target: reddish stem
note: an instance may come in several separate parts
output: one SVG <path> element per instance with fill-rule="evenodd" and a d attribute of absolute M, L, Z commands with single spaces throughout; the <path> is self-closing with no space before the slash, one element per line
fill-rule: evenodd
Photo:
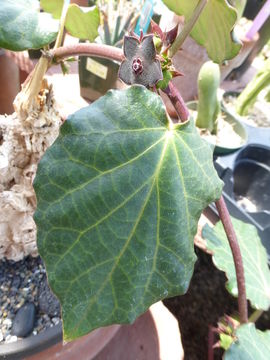
<path fill-rule="evenodd" d="M 224 199 L 222 195 L 221 198 L 215 203 L 226 234 L 227 236 L 232 253 L 235 267 L 237 283 L 238 291 L 238 305 L 240 321 L 242 323 L 247 323 L 248 321 L 247 301 L 246 296 L 245 281 L 243 263 L 240 249 L 234 229 L 231 220 L 231 219 Z"/>
<path fill-rule="evenodd" d="M 162 90 L 166 93 L 174 107 L 182 123 L 188 120 L 189 116 L 189 112 L 182 97 L 181 96 L 180 92 L 178 90 L 170 80 L 169 84 L 166 89 Z"/>
<path fill-rule="evenodd" d="M 209 325 L 208 330 L 208 360 L 214 360 L 214 353 L 213 349 L 214 343 L 214 334 L 213 327 Z"/>
<path fill-rule="evenodd" d="M 73 56 L 82 55 L 95 56 L 109 59 L 121 62 L 124 57 L 122 49 L 117 48 L 112 46 L 102 44 L 90 43 L 77 43 L 79 44 L 70 45 L 51 50 L 50 54 L 57 60 Z"/>

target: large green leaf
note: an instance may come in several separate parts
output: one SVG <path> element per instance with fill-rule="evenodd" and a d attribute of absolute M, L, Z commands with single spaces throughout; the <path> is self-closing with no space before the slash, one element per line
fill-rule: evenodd
<path fill-rule="evenodd" d="M 256 329 L 254 324 L 250 323 L 251 324 L 245 324 L 240 326 L 236 331 L 237 340 L 230 347 L 225 353 L 224 360 L 269 360 L 270 356 L 270 330 L 263 332 Z"/>
<path fill-rule="evenodd" d="M 151 305 L 161 299 L 186 292 L 192 275 L 195 258 L 193 240 L 200 214 L 207 204 L 220 196 L 222 185 L 214 169 L 210 147 L 200 137 L 192 122 L 176 126 L 169 125 L 164 107 L 159 97 L 142 86 L 133 86 L 124 91 L 112 91 L 88 107 L 77 112 L 64 123 L 59 137 L 40 162 L 35 182 L 38 204 L 35 218 L 38 229 L 38 248 L 46 264 L 50 286 L 61 301 L 64 324 L 64 336 L 66 340 L 71 340 L 96 328 L 110 324 L 131 322 Z"/>
<path fill-rule="evenodd" d="M 85 40 L 94 41 L 98 34 L 98 28 L 100 21 L 99 11 L 97 7 L 85 8 L 81 8 L 75 4 L 71 4 L 68 8 L 67 14 L 66 16 L 65 27 L 70 34 L 75 37 Z"/>
<path fill-rule="evenodd" d="M 209 56 L 214 62 L 221 63 L 225 60 L 229 60 L 237 55 L 242 45 L 233 40 L 231 33 L 237 19 L 237 13 L 234 8 L 230 6 L 226 0 L 208 0 L 208 1 L 199 18 L 192 30 L 191 35 L 199 44 L 205 47 Z M 164 3 L 174 12 L 179 15 L 184 15 L 186 20 L 188 20 L 193 12 L 199 0 L 190 0 L 186 1 L 180 0 L 163 0 Z"/>
<path fill-rule="evenodd" d="M 64 0 L 40 0 L 40 4 L 43 10 L 47 12 L 52 14 L 54 18 L 59 19 L 60 19 L 64 3 Z"/>
<path fill-rule="evenodd" d="M 32 48 L 37 49 L 54 41 L 57 35 L 59 23 L 58 21 L 53 19 L 51 15 L 47 13 L 39 13 L 39 0 L 6 0 L 1 2 L 0 11 L 0 47 L 16 51 L 19 51 Z"/>
<path fill-rule="evenodd" d="M 245 275 L 246 289 L 247 297 L 250 301 L 253 307 L 257 309 L 267 310 L 270 305 L 270 272 L 268 266 L 266 250 L 262 244 L 255 227 L 238 220 L 232 218 L 233 225 L 236 233 L 242 255 Z M 228 290 L 232 295 L 237 296 L 238 293 L 236 277 L 233 259 L 229 244 L 227 239 L 221 222 L 218 222 L 213 229 L 207 225 L 203 228 L 202 235 L 207 241 L 207 248 L 213 252 L 213 259 L 216 266 L 223 271 L 226 272 L 228 279 L 226 286 Z"/>

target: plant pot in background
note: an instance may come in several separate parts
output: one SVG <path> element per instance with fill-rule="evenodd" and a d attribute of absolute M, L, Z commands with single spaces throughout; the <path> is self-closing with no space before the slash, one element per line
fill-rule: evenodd
<path fill-rule="evenodd" d="M 237 91 L 227 91 L 223 93 L 222 102 L 222 106 L 226 111 L 250 126 L 259 127 L 270 127 L 270 103 L 264 100 L 263 96 L 259 95 L 254 105 L 251 107 L 246 116 L 241 116 L 237 113 L 235 109 L 237 97 L 241 94 Z"/>
<path fill-rule="evenodd" d="M 168 360 L 182 360 L 184 356 L 178 324 L 177 320 L 160 301 L 150 307 L 148 311 L 142 315 L 131 325 L 115 325 L 95 330 L 89 334 L 72 342 L 63 345 L 61 341 L 62 339 L 62 332 L 60 324 L 43 332 L 38 335 L 27 338 L 17 342 L 5 345 L 0 345 L 0 358 L 8 360 L 74 360 L 79 355 L 82 360 L 102 360 L 106 359 L 115 360 Z"/>
<path fill-rule="evenodd" d="M 13 103 L 16 96 L 20 90 L 20 74 L 19 69 L 15 62 L 7 56 L 4 50 L 0 49 L 0 84 L 1 88 L 0 93 L 0 114 L 11 114 L 14 112 Z"/>
<path fill-rule="evenodd" d="M 95 57 L 84 57 L 79 57 L 79 69 L 80 91 L 81 96 L 87 99 L 87 100 L 94 101 L 104 94 L 110 89 L 118 87 L 117 82 L 118 76 L 119 64 L 113 61 L 107 59 L 103 59 Z"/>
<path fill-rule="evenodd" d="M 233 131 L 239 136 L 240 140 L 239 145 L 233 145 L 231 146 L 223 144 L 214 144 L 213 142 L 209 142 L 207 138 L 206 140 L 210 145 L 214 146 L 214 155 L 223 155 L 231 153 L 239 149 L 245 145 L 248 139 L 247 132 L 243 124 L 235 117 L 230 113 L 223 110 L 222 112 L 222 116 L 224 120 L 230 124 L 231 124 Z M 198 103 L 197 101 L 187 102 L 187 107 L 191 110 L 196 111 L 197 109 Z"/>
<path fill-rule="evenodd" d="M 250 65 L 253 59 L 257 54 L 258 52 L 258 48 L 257 50 L 251 59 L 250 55 L 260 38 L 259 33 L 256 33 L 253 39 L 250 40 L 246 38 L 242 38 L 240 39 L 242 43 L 242 47 L 239 53 L 236 57 L 231 60 L 228 61 L 224 64 L 220 66 L 221 72 L 221 81 L 223 81 L 233 70 L 238 68 L 245 62 L 249 59 L 249 65 Z"/>
<path fill-rule="evenodd" d="M 89 334 L 77 340 L 64 345 L 62 342 L 62 325 L 59 324 L 45 330 L 37 335 L 33 335 L 13 343 L 0 345 L 0 358 L 8 360 L 17 360 L 26 359 L 37 360 L 57 359 L 70 360 L 75 358 L 78 353 L 85 356 L 83 359 L 93 359 L 109 342 L 116 334 L 120 327 L 119 325 L 115 325 L 95 330 Z"/>

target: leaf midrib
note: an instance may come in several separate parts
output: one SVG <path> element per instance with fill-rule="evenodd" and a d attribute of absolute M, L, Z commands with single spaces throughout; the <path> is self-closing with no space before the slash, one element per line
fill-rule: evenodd
<path fill-rule="evenodd" d="M 168 143 L 169 138 L 165 136 L 165 141 L 164 146 L 162 150 L 161 157 L 156 170 L 152 178 L 154 179 L 142 207 L 138 216 L 138 218 L 134 225 L 128 238 L 114 264 L 110 272 L 107 276 L 99 290 L 96 293 L 92 298 L 87 307 L 85 311 L 85 317 L 87 318 L 88 315 L 91 310 L 92 306 L 97 299 L 99 295 L 105 287 L 112 276 L 119 263 L 121 258 L 125 252 L 132 238 L 141 219 L 148 202 L 149 199 L 152 193 L 152 191 L 157 180 L 159 173 L 165 154 Z M 81 324 L 84 320 L 84 317 L 77 322 L 73 329 L 73 331 L 75 334 L 77 330 Z M 152 276 L 152 273 L 149 275 Z M 160 219 L 158 219 L 159 223 Z"/>

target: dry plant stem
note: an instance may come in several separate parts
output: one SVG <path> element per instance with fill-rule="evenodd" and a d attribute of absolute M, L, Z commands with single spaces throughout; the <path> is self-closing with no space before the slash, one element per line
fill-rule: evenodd
<path fill-rule="evenodd" d="M 182 97 L 181 96 L 180 92 L 178 90 L 170 80 L 169 84 L 166 89 L 163 90 L 169 98 L 175 109 L 179 117 L 181 122 L 184 122 L 188 120 L 189 116 L 189 112 Z"/>
<path fill-rule="evenodd" d="M 27 111 L 29 105 L 33 99 L 35 99 L 39 92 L 41 88 L 43 78 L 46 73 L 51 61 L 52 60 L 47 57 L 42 56 L 36 65 L 34 69 L 26 80 L 24 84 L 25 88 L 23 90 L 25 94 L 24 108 Z"/>
<path fill-rule="evenodd" d="M 227 236 L 232 253 L 235 267 L 237 281 L 238 293 L 238 305 L 240 321 L 241 324 L 249 322 L 248 321 L 247 301 L 246 296 L 245 281 L 243 263 L 239 245 L 236 236 L 230 217 L 230 216 L 224 199 L 222 195 L 221 198 L 215 203 L 226 234 Z"/>
<path fill-rule="evenodd" d="M 169 57 L 173 57 L 180 48 L 187 37 L 190 33 L 193 27 L 197 21 L 206 4 L 208 0 L 199 0 L 190 18 L 184 26 L 182 30 L 176 38 L 168 52 Z"/>
<path fill-rule="evenodd" d="M 124 57 L 122 49 L 107 45 L 91 43 L 78 43 L 80 44 L 71 45 L 57 48 L 50 51 L 50 54 L 55 58 L 56 62 L 63 59 L 68 57 L 82 55 L 91 56 L 95 56 L 109 59 L 114 60 L 120 62 L 124 59 Z"/>

